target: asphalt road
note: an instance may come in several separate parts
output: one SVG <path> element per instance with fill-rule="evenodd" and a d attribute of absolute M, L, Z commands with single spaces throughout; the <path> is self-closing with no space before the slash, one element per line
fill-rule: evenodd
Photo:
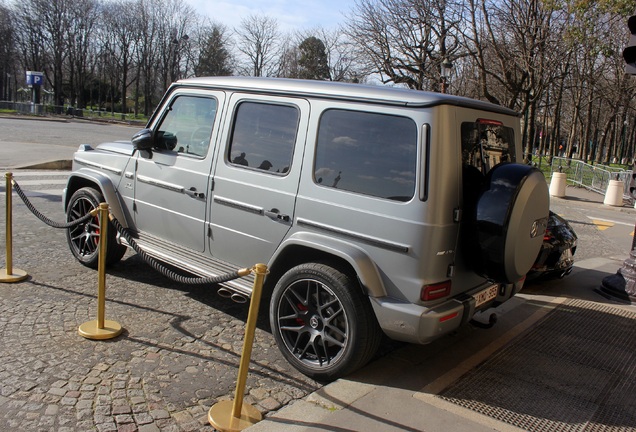
<path fill-rule="evenodd" d="M 2 131 L 0 140 L 21 143 L 38 143 L 73 148 L 83 143 L 96 144 L 106 141 L 113 140 L 129 139 L 141 127 L 118 123 L 99 123 L 73 119 L 54 119 L 46 121 L 11 118 L 0 118 L 0 127 Z"/>
<path fill-rule="evenodd" d="M 52 161 L 72 159 L 73 154 L 80 144 L 89 144 L 93 146 L 103 142 L 118 140 L 129 140 L 135 132 L 141 128 L 138 124 L 133 126 L 119 123 L 99 123 L 73 119 L 66 119 L 34 120 L 25 118 L 7 117 L 0 116 L 0 168 L 6 168 L 22 167 Z"/>
<path fill-rule="evenodd" d="M 575 259 L 579 261 L 590 258 L 601 257 L 623 259 L 629 257 L 636 218 L 636 210 L 628 208 L 617 208 L 605 206 L 601 204 L 591 204 L 552 198 L 551 203 L 551 210 L 568 220 L 579 238 Z"/>

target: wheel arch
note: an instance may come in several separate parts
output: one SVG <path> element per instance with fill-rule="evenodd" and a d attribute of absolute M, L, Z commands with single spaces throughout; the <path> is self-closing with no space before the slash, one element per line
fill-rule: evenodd
<path fill-rule="evenodd" d="M 68 180 L 63 201 L 64 211 L 67 212 L 69 203 L 72 196 L 76 191 L 84 187 L 91 187 L 100 191 L 109 205 L 109 209 L 112 214 L 124 227 L 128 227 L 127 219 L 114 185 L 110 177 L 99 172 L 88 169 L 82 169 L 72 172 Z"/>
<path fill-rule="evenodd" d="M 302 232 L 294 234 L 282 243 L 270 261 L 269 265 L 270 275 L 269 279 L 274 283 L 288 270 L 297 265 L 310 262 L 328 262 L 339 269 L 355 277 L 359 282 L 364 294 L 373 297 L 379 297 L 386 296 L 386 291 L 377 266 L 364 250 L 352 244 L 336 239 L 313 233 Z"/>

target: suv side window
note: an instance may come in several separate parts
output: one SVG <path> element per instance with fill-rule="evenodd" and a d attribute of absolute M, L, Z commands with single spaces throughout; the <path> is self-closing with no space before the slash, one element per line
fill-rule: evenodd
<path fill-rule="evenodd" d="M 156 133 L 157 139 L 157 147 L 162 150 L 168 150 L 201 157 L 205 156 L 208 150 L 217 106 L 217 99 L 182 95 L 174 99 L 157 129 Z"/>
<path fill-rule="evenodd" d="M 243 102 L 238 105 L 235 116 L 229 150 L 229 162 L 235 165 L 240 165 L 273 173 L 284 174 L 289 171 L 294 149 L 299 121 L 299 110 L 294 106 L 252 102 Z"/>
<path fill-rule="evenodd" d="M 330 109 L 322 114 L 319 126 L 314 169 L 314 181 L 319 185 L 397 201 L 408 201 L 414 196 L 417 150 L 417 128 L 413 120 L 405 117 L 367 112 Z"/>

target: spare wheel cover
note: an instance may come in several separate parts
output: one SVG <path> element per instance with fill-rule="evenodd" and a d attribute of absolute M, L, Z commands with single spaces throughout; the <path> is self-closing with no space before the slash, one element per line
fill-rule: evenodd
<path fill-rule="evenodd" d="M 495 166 L 489 173 L 486 179 L 486 189 L 480 197 L 477 206 L 476 224 L 479 243 L 478 247 L 482 254 L 482 274 L 498 282 L 512 283 L 518 281 L 529 271 L 539 252 L 547 224 L 549 209 L 549 197 L 547 184 L 543 175 L 539 170 L 527 165 L 506 163 Z"/>

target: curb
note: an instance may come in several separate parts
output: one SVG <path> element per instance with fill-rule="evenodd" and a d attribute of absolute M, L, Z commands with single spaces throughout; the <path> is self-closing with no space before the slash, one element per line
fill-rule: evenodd
<path fill-rule="evenodd" d="M 52 161 L 48 161 L 42 162 L 26 165 L 6 167 L 0 167 L 0 171 L 25 170 L 51 170 L 70 171 L 72 168 L 72 160 L 56 160 Z"/>
<path fill-rule="evenodd" d="M 72 160 L 54 160 L 56 161 L 51 161 L 33 164 L 26 166 L 20 167 L 15 168 L 17 169 L 29 169 L 52 170 L 71 170 L 72 166 Z"/>
<path fill-rule="evenodd" d="M 67 117 L 58 117 L 34 115 L 24 115 L 4 114 L 0 114 L 0 119 L 23 120 L 31 120 L 55 122 L 66 123 L 73 121 L 84 122 L 91 123 L 91 122 L 103 124 L 115 124 L 131 126 L 143 128 L 147 122 L 139 120 L 124 120 L 97 118 L 75 117 L 77 116 Z"/>
<path fill-rule="evenodd" d="M 65 118 L 60 118 L 44 116 L 34 115 L 14 115 L 0 114 L 0 119 L 21 120 L 32 120 L 45 121 L 54 122 L 67 123 L 70 121 Z"/>
<path fill-rule="evenodd" d="M 533 326 L 565 301 L 565 297 L 557 297 L 541 308 L 534 308 L 531 298 L 519 294 L 512 303 L 501 306 L 503 315 L 509 314 L 507 319 L 520 319 L 508 328 L 500 327 L 501 334 L 496 337 L 482 335 L 491 340 L 461 362 L 435 378 L 422 382 L 421 386 L 403 384 L 406 382 L 412 383 L 418 380 L 412 373 L 405 372 L 404 368 L 416 370 L 425 362 L 426 358 L 412 359 L 413 346 L 408 345 L 368 366 L 367 369 L 383 370 L 386 375 L 382 376 L 361 372 L 349 378 L 342 378 L 323 387 L 304 398 L 284 407 L 246 430 L 257 432 L 272 432 L 284 429 L 292 431 L 325 430 L 340 430 L 333 426 L 356 418 L 363 406 L 374 400 L 381 406 L 383 398 L 389 395 L 404 399 L 404 405 L 414 404 L 427 412 L 438 410 L 441 417 L 452 416 L 456 431 L 467 431 L 476 426 L 507 432 L 521 432 L 519 428 L 503 423 L 496 419 L 484 416 L 435 398 L 437 394 L 471 370 Z M 367 431 L 393 430 L 400 425 L 380 420 L 364 425 Z M 461 346 L 446 346 L 446 342 L 435 349 L 435 355 L 457 355 L 463 351 Z M 402 390 L 399 385 L 392 385 L 394 381 L 405 385 Z M 411 413 L 416 418 L 422 414 Z M 354 428 L 342 430 L 363 430 Z"/>
<path fill-rule="evenodd" d="M 576 195 L 581 195 L 581 193 L 572 193 L 572 189 L 569 189 L 571 194 L 568 194 L 568 189 L 566 189 L 566 194 L 562 197 L 550 195 L 550 200 L 555 200 L 565 202 L 574 202 L 586 206 L 593 206 L 597 207 L 599 206 L 604 209 L 622 212 L 625 213 L 631 213 L 634 211 L 635 207 L 625 203 L 621 206 L 613 206 L 604 204 L 604 196 L 595 192 L 588 191 L 584 188 L 584 193 L 588 193 L 598 199 L 590 199 Z M 568 186 L 568 188 L 572 188 L 572 186 Z"/>

